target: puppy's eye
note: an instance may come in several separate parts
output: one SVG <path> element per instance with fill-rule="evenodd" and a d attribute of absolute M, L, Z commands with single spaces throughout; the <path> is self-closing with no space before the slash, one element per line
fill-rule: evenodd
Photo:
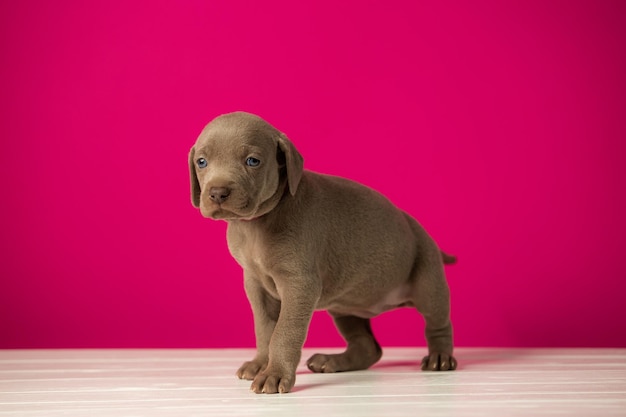
<path fill-rule="evenodd" d="M 207 167 L 208 163 L 206 159 L 204 158 L 200 158 L 195 162 L 197 162 L 197 166 L 200 168 L 204 168 Z"/>
<path fill-rule="evenodd" d="M 259 159 L 252 157 L 248 157 L 246 160 L 246 165 L 250 166 L 251 167 L 255 167 L 259 166 L 261 162 Z"/>

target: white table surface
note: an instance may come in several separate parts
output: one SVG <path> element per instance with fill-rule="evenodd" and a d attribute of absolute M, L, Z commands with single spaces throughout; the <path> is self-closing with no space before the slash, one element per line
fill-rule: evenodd
<path fill-rule="evenodd" d="M 313 416 L 317 417 L 340 416 L 557 416 L 626 416 L 626 349 L 506 349 L 458 348 L 455 353 L 461 366 L 454 372 L 435 373 L 419 371 L 419 361 L 425 352 L 424 348 L 385 348 L 382 360 L 370 370 L 335 374 L 312 374 L 303 364 L 311 354 L 319 351 L 333 352 L 337 349 L 305 349 L 293 393 L 279 395 L 257 395 L 249 392 L 250 382 L 237 380 L 234 374 L 239 365 L 253 356 L 253 349 L 206 350 L 0 350 L 0 416 L 152 416 Z"/>

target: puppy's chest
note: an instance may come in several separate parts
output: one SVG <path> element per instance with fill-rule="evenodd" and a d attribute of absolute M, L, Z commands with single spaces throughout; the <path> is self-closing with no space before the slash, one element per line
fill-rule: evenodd
<path fill-rule="evenodd" d="M 258 280 L 268 293 L 276 299 L 280 299 L 280 297 L 272 271 L 271 251 L 268 247 L 267 243 L 263 237 L 245 234 L 228 233 L 228 241 L 229 249 L 232 255 L 239 264 L 245 270 L 246 279 L 253 279 Z"/>
<path fill-rule="evenodd" d="M 268 268 L 268 261 L 272 256 L 271 246 L 266 237 L 259 233 L 243 233 L 239 230 L 233 227 L 229 227 L 227 237 L 228 246 L 231 254 L 240 265 L 246 270 L 264 275 L 269 273 Z"/>

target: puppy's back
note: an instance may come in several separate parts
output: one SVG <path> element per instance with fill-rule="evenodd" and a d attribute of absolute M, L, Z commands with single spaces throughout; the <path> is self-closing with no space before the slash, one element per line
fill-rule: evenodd
<path fill-rule="evenodd" d="M 395 286 L 397 282 L 407 280 L 423 253 L 431 252 L 425 249 L 435 244 L 411 216 L 399 209 L 379 192 L 356 182 L 344 178 L 305 171 L 293 203 L 299 213 L 296 217 L 300 222 L 300 234 L 312 260 L 316 258 L 320 274 L 328 281 L 326 286 L 332 291 L 335 283 L 348 282 L 352 285 L 381 286 L 380 290 Z"/>

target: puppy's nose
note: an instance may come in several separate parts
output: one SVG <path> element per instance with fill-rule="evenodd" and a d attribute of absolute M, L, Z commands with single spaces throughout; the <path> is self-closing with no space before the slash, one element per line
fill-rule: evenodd
<path fill-rule="evenodd" d="M 228 197 L 232 191 L 228 188 L 224 187 L 211 187 L 209 190 L 209 196 L 211 200 L 219 204 L 223 203 Z"/>

